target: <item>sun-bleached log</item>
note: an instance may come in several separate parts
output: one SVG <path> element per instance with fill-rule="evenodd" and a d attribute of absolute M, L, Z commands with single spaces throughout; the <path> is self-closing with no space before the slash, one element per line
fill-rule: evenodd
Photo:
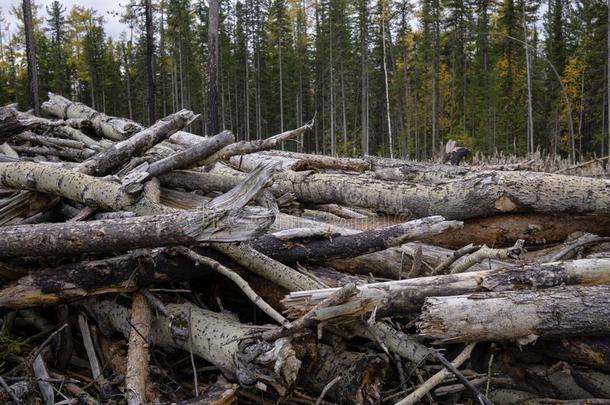
<path fill-rule="evenodd" d="M 419 311 L 426 298 L 450 296 L 489 291 L 502 291 L 516 289 L 544 289 L 563 285 L 594 285 L 610 283 L 610 259 L 583 259 L 570 261 L 530 265 L 503 269 L 434 276 L 362 285 L 358 286 L 359 293 L 351 298 L 344 304 L 321 311 L 317 315 L 319 320 L 338 321 L 365 315 L 373 311 L 379 316 L 399 316 Z M 336 288 L 307 291 L 293 292 L 286 296 L 283 303 L 290 318 L 297 318 L 334 292 Z"/>
<path fill-rule="evenodd" d="M 610 332 L 610 285 L 598 286 L 569 286 L 538 290 L 527 290 L 490 292 L 456 296 L 430 297 L 425 300 L 418 323 L 418 328 L 421 335 L 444 342 L 497 341 L 517 341 L 524 344 L 534 341 L 539 337 L 552 338 L 559 338 L 583 336 L 607 336 Z"/>

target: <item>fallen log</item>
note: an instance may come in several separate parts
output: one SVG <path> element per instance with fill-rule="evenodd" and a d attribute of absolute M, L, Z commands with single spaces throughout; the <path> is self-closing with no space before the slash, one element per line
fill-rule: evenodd
<path fill-rule="evenodd" d="M 464 221 L 464 227 L 459 230 L 446 232 L 435 236 L 422 242 L 440 246 L 451 249 L 458 249 L 464 246 L 464 241 L 478 245 L 485 245 L 499 247 L 506 247 L 514 244 L 517 240 L 522 239 L 529 245 L 542 245 L 550 243 L 562 242 L 571 234 L 575 232 L 590 232 L 602 236 L 610 236 L 610 216 L 598 214 L 592 215 L 583 215 L 573 214 L 569 215 L 550 213 L 543 214 L 539 213 L 522 213 L 520 214 L 505 214 L 467 220 Z"/>
<path fill-rule="evenodd" d="M 251 242 L 252 247 L 265 255 L 283 263 L 290 265 L 300 262 L 320 263 L 335 259 L 361 255 L 397 246 L 407 242 L 432 236 L 450 229 L 457 229 L 462 226 L 460 221 L 445 221 L 443 217 L 435 216 L 412 221 L 380 230 L 374 230 L 366 231 L 352 235 L 337 236 L 326 239 L 303 240 L 299 239 L 284 241 L 272 235 L 267 235 Z"/>
<path fill-rule="evenodd" d="M 344 304 L 326 309 L 317 314 L 317 320 L 340 321 L 350 318 L 363 316 L 373 311 L 379 316 L 400 316 L 419 311 L 426 298 L 451 296 L 484 291 L 503 291 L 517 289 L 544 289 L 563 285 L 596 285 L 610 283 L 610 259 L 584 259 L 570 261 L 542 264 L 538 264 L 495 270 L 472 272 L 435 276 L 361 285 L 357 287 L 359 291 L 357 295 L 351 298 Z M 283 301 L 289 319 L 299 317 L 334 292 L 336 288 L 291 292 Z"/>
<path fill-rule="evenodd" d="M 151 325 L 150 342 L 154 345 L 166 348 L 177 348 L 185 350 L 203 358 L 215 365 L 230 379 L 239 382 L 242 386 L 251 387 L 258 383 L 271 386 L 282 396 L 295 381 L 302 363 L 296 356 L 289 339 L 283 338 L 270 342 L 249 338 L 259 328 L 238 323 L 232 316 L 202 309 L 188 303 L 166 305 L 169 316 L 159 314 Z M 130 318 L 130 310 L 112 301 L 91 299 L 86 302 L 85 307 L 93 313 L 97 321 L 106 333 L 117 330 L 127 337 L 132 326 L 127 322 Z"/>
<path fill-rule="evenodd" d="M 229 131 L 224 131 L 219 134 L 209 138 L 206 138 L 191 147 L 150 164 L 146 163 L 136 168 L 122 179 L 122 184 L 124 185 L 136 182 L 141 183 L 145 181 L 176 169 L 188 168 L 234 141 L 234 135 Z"/>
<path fill-rule="evenodd" d="M 93 129 L 98 136 L 107 138 L 116 141 L 121 141 L 138 132 L 143 129 L 140 125 L 130 120 L 122 118 L 108 116 L 89 107 L 82 103 L 77 102 L 73 102 L 59 95 L 49 92 L 48 94 L 49 100 L 42 103 L 41 108 L 44 113 L 64 119 L 87 119 L 91 124 Z"/>
<path fill-rule="evenodd" d="M 140 131 L 135 135 L 123 141 L 115 143 L 111 147 L 87 160 L 79 165 L 76 170 L 83 173 L 99 176 L 110 174 L 115 170 L 133 158 L 140 155 L 144 152 L 179 130 L 185 127 L 195 120 L 198 116 L 188 110 L 182 110 L 164 118 L 148 128 Z"/>
<path fill-rule="evenodd" d="M 570 286 L 539 290 L 504 291 L 445 297 L 428 297 L 425 301 L 418 323 L 418 328 L 421 335 L 444 342 L 493 341 L 516 341 L 523 345 L 541 338 L 559 338 L 585 336 L 604 336 L 610 334 L 610 286 L 603 286 Z"/>
<path fill-rule="evenodd" d="M 198 244 L 202 242 L 232 242 L 248 240 L 263 234 L 275 219 L 272 211 L 259 207 L 245 207 L 234 213 L 229 206 L 226 210 L 210 209 L 189 210 L 166 214 L 103 220 L 49 224 L 7 226 L 3 228 L 3 237 L 0 243 L 0 257 L 63 255 L 97 252 L 123 251 L 140 248 Z"/>
<path fill-rule="evenodd" d="M 281 191 L 294 193 L 299 201 L 311 203 L 335 203 L 358 206 L 391 214 L 424 217 L 432 215 L 440 215 L 448 219 L 462 219 L 488 216 L 500 213 L 535 212 L 558 213 L 563 212 L 609 214 L 610 200 L 610 180 L 529 172 L 497 172 L 491 171 L 475 173 L 453 182 L 432 186 L 381 181 L 365 176 L 326 173 L 292 172 L 288 171 L 275 175 L 275 181 Z"/>

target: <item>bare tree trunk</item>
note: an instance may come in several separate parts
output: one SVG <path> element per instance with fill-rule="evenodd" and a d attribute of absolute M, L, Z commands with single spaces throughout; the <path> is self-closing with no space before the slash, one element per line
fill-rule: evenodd
<path fill-rule="evenodd" d="M 208 122 L 208 134 L 215 134 L 219 132 L 218 113 L 218 80 L 217 76 L 219 52 L 218 45 L 219 13 L 219 0 L 209 0 L 208 32 L 208 78 L 209 82 L 208 87 L 208 109 L 209 113 Z"/>
<path fill-rule="evenodd" d="M 440 21 L 439 0 L 433 0 L 434 27 L 433 31 L 434 45 L 433 43 L 434 51 L 433 65 L 432 114 L 432 146 L 431 151 L 433 157 L 435 153 L 437 146 L 436 144 L 439 133 L 439 101 L 440 59 Z"/>
<path fill-rule="evenodd" d="M 608 42 L 607 47 L 608 45 L 607 66 L 607 95 L 608 93 L 607 102 L 607 120 L 608 126 L 607 124 L 608 134 L 608 155 L 610 155 L 610 11 L 608 13 L 608 21 L 607 26 L 608 24 L 607 31 L 608 29 L 607 36 Z M 610 10 L 610 0 L 608 0 L 607 3 L 608 9 Z"/>
<path fill-rule="evenodd" d="M 525 44 L 526 60 L 527 80 L 528 102 L 528 115 L 527 138 L 528 152 L 531 156 L 535 151 L 534 142 L 533 112 L 532 102 L 531 59 L 529 47 L 528 42 L 528 33 L 526 17 L 525 10 L 525 2 L 522 2 L 524 38 Z"/>
<path fill-rule="evenodd" d="M 382 7 L 381 11 L 382 15 L 381 20 L 382 40 L 383 56 L 383 66 L 384 74 L 385 92 L 386 106 L 387 126 L 388 130 L 389 150 L 389 155 L 392 160 L 393 158 L 393 138 L 391 122 L 390 102 L 389 95 L 389 88 L 387 67 L 386 46 L 386 32 L 385 23 L 386 15 L 385 4 L 386 3 L 382 2 Z"/>
<path fill-rule="evenodd" d="M 23 14 L 23 20 L 26 39 L 27 68 L 28 74 L 28 88 L 30 105 L 34 110 L 35 115 L 40 115 L 40 106 L 38 92 L 38 70 L 36 54 L 36 44 L 33 31 L 32 12 L 31 4 L 30 0 L 23 0 L 22 6 Z"/>
<path fill-rule="evenodd" d="M 148 121 L 150 127 L 156 120 L 155 113 L 155 87 L 153 57 L 154 59 L 154 44 L 153 21 L 151 0 L 145 0 L 145 14 L 146 36 L 146 58 L 147 76 L 148 98 Z"/>

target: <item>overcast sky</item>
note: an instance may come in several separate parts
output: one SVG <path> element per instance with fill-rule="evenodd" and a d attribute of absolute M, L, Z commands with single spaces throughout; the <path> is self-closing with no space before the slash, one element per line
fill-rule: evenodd
<path fill-rule="evenodd" d="M 122 12 L 120 5 L 120 0 L 59 0 L 65 6 L 67 14 L 74 4 L 97 10 L 98 14 L 104 17 L 105 21 L 105 33 L 113 38 L 118 39 L 122 31 L 127 31 L 127 27 L 123 24 L 119 22 L 119 17 L 108 13 L 109 11 Z M 7 20 L 11 25 L 11 30 L 14 30 L 17 24 L 16 18 L 11 15 L 10 11 L 14 6 L 21 7 L 22 0 L 0 0 L 0 6 L 4 15 L 7 16 Z M 46 6 L 50 4 L 53 0 L 35 0 L 35 3 L 42 5 L 39 11 L 39 16 L 46 15 Z M 124 4 L 127 0 L 122 0 Z"/>

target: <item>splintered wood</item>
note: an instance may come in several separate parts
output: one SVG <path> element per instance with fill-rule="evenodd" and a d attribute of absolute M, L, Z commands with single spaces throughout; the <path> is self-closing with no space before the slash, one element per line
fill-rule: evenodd
<path fill-rule="evenodd" d="M 580 172 L 580 166 L 557 171 L 533 161 L 454 166 L 442 163 L 332 157 L 271 150 L 310 133 L 313 123 L 256 141 L 237 140 L 228 129 L 207 138 L 188 132 L 188 126 L 199 117 L 187 109 L 169 115 L 147 128 L 126 118 L 113 117 L 51 93 L 40 118 L 11 106 L 0 108 L 0 399 L 2 403 L 68 403 L 353 404 L 478 403 L 485 404 L 604 403 L 610 396 L 610 179 L 566 175 Z"/>

